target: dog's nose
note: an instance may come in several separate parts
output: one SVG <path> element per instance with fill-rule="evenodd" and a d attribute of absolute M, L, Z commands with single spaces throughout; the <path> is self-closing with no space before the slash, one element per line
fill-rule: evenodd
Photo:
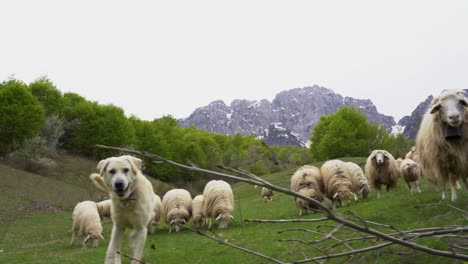
<path fill-rule="evenodd" d="M 122 181 L 116 181 L 114 184 L 115 189 L 120 190 L 124 189 L 124 182 Z"/>

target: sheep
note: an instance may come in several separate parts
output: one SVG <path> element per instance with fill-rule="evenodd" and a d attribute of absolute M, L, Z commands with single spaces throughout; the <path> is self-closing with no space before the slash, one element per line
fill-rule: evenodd
<path fill-rule="evenodd" d="M 420 172 L 420 168 L 418 164 L 414 161 L 410 159 L 405 159 L 401 162 L 400 169 L 399 167 L 401 175 L 404 179 L 408 186 L 410 194 L 411 195 L 417 192 L 420 193 L 421 191 L 419 186 Z"/>
<path fill-rule="evenodd" d="M 463 123 L 468 122 L 468 100 L 462 91 L 450 90 L 446 90 L 433 100 L 423 117 L 416 139 L 416 147 L 419 158 L 419 163 L 422 169 L 423 174 L 427 177 L 430 182 L 442 189 L 442 199 L 446 199 L 446 187 L 448 181 L 452 190 L 451 200 L 456 202 L 457 198 L 456 184 L 457 180 L 461 180 L 468 189 L 467 179 L 468 177 L 468 125 Z"/>
<path fill-rule="evenodd" d="M 161 217 L 162 208 L 162 204 L 161 199 L 157 194 L 154 194 L 153 197 L 154 208 L 153 209 L 153 214 L 150 222 L 148 226 L 148 232 L 152 234 L 155 232 L 156 226 L 159 226 L 159 222 Z"/>
<path fill-rule="evenodd" d="M 323 187 L 322 176 L 319 168 L 312 166 L 308 165 L 304 165 L 297 170 L 292 176 L 290 180 L 291 182 L 291 191 L 297 192 L 303 195 L 316 200 L 319 202 L 323 202 Z M 299 213 L 301 216 L 305 209 L 308 213 L 313 213 L 319 209 L 317 205 L 308 202 L 302 199 L 295 197 L 293 200 L 299 209 Z"/>
<path fill-rule="evenodd" d="M 202 227 L 203 222 L 204 218 L 203 213 L 203 200 L 204 196 L 202 195 L 196 195 L 192 202 L 192 216 L 194 227 L 198 229 Z"/>
<path fill-rule="evenodd" d="M 111 199 L 107 199 L 99 202 L 97 204 L 98 211 L 101 219 L 102 220 L 105 218 L 110 218 L 111 216 L 112 201 Z"/>
<path fill-rule="evenodd" d="M 218 226 L 219 229 L 224 229 L 228 227 L 229 221 L 233 218 L 232 214 L 234 206 L 234 198 L 232 190 L 230 185 L 226 182 L 222 180 L 210 180 L 205 186 L 203 193 L 204 198 L 203 201 L 203 214 L 209 222 L 208 229 L 212 228 L 213 219 L 221 221 Z"/>
<path fill-rule="evenodd" d="M 352 186 L 352 192 L 358 195 L 361 194 L 363 199 L 367 198 L 367 197 L 370 192 L 370 186 L 367 179 L 364 174 L 360 166 L 352 162 L 346 162 L 345 164 L 349 174 L 351 180 Z"/>
<path fill-rule="evenodd" d="M 261 195 L 263 198 L 265 203 L 266 202 L 271 202 L 272 200 L 273 195 L 273 191 L 271 189 L 264 187 L 263 187 L 261 191 Z"/>
<path fill-rule="evenodd" d="M 173 232 L 172 231 L 172 227 L 175 226 L 176 233 L 180 231 L 180 226 L 186 223 L 190 219 L 191 213 L 192 199 L 190 194 L 187 190 L 183 189 L 172 189 L 166 193 L 163 197 L 162 202 L 162 214 L 164 217 L 166 223 L 170 225 L 169 233 Z"/>
<path fill-rule="evenodd" d="M 94 248 L 98 247 L 98 241 L 105 238 L 102 235 L 102 228 L 101 219 L 98 210 L 97 204 L 92 201 L 84 201 L 77 204 L 74 208 L 72 215 L 73 224 L 72 225 L 72 236 L 71 240 L 70 245 L 73 245 L 75 235 L 80 235 L 83 239 L 83 247 L 86 247 L 86 243 L 91 240 Z"/>
<path fill-rule="evenodd" d="M 377 198 L 380 199 L 381 197 L 381 185 L 386 185 L 387 192 L 392 188 L 396 187 L 398 181 L 399 175 L 399 170 L 396 165 L 396 162 L 394 158 L 388 151 L 382 150 L 374 150 L 368 158 L 365 165 L 365 174 L 370 183 L 378 192 Z"/>
<path fill-rule="evenodd" d="M 416 163 L 419 162 L 418 153 L 416 150 L 416 146 L 413 146 L 410 150 L 405 156 L 405 159 L 410 159 L 416 162 Z"/>
<path fill-rule="evenodd" d="M 336 209 L 336 202 L 339 201 L 341 206 L 346 206 L 348 200 L 352 197 L 357 201 L 357 197 L 353 190 L 352 183 L 350 175 L 348 171 L 348 166 L 343 161 L 337 160 L 331 160 L 324 163 L 320 169 L 322 175 L 323 181 L 324 191 L 324 195 L 332 201 L 332 207 Z"/>
<path fill-rule="evenodd" d="M 400 168 L 401 162 L 404 160 L 401 158 L 399 158 L 395 160 L 396 167 L 399 168 Z M 409 159 L 411 159 L 410 157 Z"/>

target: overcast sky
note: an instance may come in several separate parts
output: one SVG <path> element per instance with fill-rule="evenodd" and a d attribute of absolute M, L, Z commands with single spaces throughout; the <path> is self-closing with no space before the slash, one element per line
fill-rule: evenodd
<path fill-rule="evenodd" d="M 234 99 L 272 100 L 279 91 L 317 84 L 331 89 L 344 96 L 371 99 L 381 113 L 394 116 L 396 120 L 409 113 L 430 94 L 436 94 L 445 89 L 468 89 L 468 1 L 276 1 L 272 0 L 198 1 L 43 1 L 2 0 L 0 4 L 0 82 L 12 76 L 28 83 L 41 76 L 47 75 L 62 92 L 75 92 L 91 100 L 105 104 L 112 103 L 123 108 L 127 115 L 133 114 L 142 119 L 150 120 L 169 114 L 179 118 L 186 117 L 195 109 L 220 98 L 228 104 Z"/>

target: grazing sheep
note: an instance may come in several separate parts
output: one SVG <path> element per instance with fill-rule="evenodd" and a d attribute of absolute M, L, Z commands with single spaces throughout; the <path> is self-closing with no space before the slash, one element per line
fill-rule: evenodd
<path fill-rule="evenodd" d="M 264 187 L 263 187 L 261 191 L 261 195 L 263 198 L 265 203 L 266 202 L 271 202 L 272 200 L 273 195 L 273 191 L 271 189 Z"/>
<path fill-rule="evenodd" d="M 112 200 L 110 199 L 106 199 L 108 200 L 104 200 L 97 203 L 97 206 L 99 214 L 102 220 L 105 218 L 110 218 L 111 216 Z"/>
<path fill-rule="evenodd" d="M 457 198 L 456 187 L 457 180 L 462 180 L 467 188 L 468 186 L 467 182 L 468 174 L 468 125 L 464 123 L 468 122 L 468 100 L 462 91 L 446 90 L 433 100 L 429 108 L 424 115 L 416 139 L 416 147 L 423 174 L 428 178 L 430 182 L 442 189 L 442 199 L 446 199 L 446 187 L 448 181 L 452 190 L 451 200 L 455 202 Z"/>
<path fill-rule="evenodd" d="M 401 162 L 400 168 L 400 173 L 401 175 L 404 179 L 408 186 L 410 194 L 411 195 L 417 192 L 421 192 L 419 185 L 420 173 L 420 168 L 418 164 L 414 161 L 410 159 L 406 159 Z"/>
<path fill-rule="evenodd" d="M 75 235 L 81 236 L 83 239 L 83 247 L 86 247 L 86 243 L 91 240 L 93 247 L 97 247 L 99 239 L 105 239 L 102 235 L 102 230 L 103 232 L 100 216 L 98 210 L 97 204 L 92 201 L 84 201 L 77 204 L 74 208 L 72 215 L 73 222 L 72 227 L 72 237 L 70 245 L 73 245 Z"/>
<path fill-rule="evenodd" d="M 154 194 L 153 200 L 154 204 L 154 208 L 152 217 L 150 222 L 148 226 L 148 229 L 149 233 L 153 234 L 155 232 L 156 226 L 159 226 L 159 222 L 161 217 L 162 208 L 162 204 L 161 199 L 157 194 Z"/>
<path fill-rule="evenodd" d="M 232 214 L 234 206 L 234 198 L 232 190 L 230 185 L 226 182 L 222 180 L 212 180 L 207 183 L 204 189 L 203 194 L 204 197 L 203 202 L 203 215 L 208 219 L 209 223 L 208 228 L 211 229 L 213 220 L 220 221 L 218 228 L 221 229 L 227 228 L 230 220 L 233 218 Z"/>
<path fill-rule="evenodd" d="M 319 202 L 323 202 L 323 187 L 322 176 L 319 168 L 312 166 L 308 165 L 304 165 L 295 172 L 290 179 L 291 183 L 291 191 L 297 192 L 302 194 Z M 319 209 L 317 206 L 302 199 L 294 197 L 294 201 L 299 209 L 299 214 L 302 215 L 302 210 L 307 210 L 308 213 L 313 213 Z"/>
<path fill-rule="evenodd" d="M 399 176 L 399 170 L 396 165 L 396 162 L 393 156 L 388 152 L 384 150 L 374 150 L 368 158 L 365 165 L 365 174 L 367 178 L 371 184 L 378 192 L 377 198 L 380 199 L 381 195 L 381 185 L 386 185 L 387 192 L 392 188 L 396 186 Z"/>
<path fill-rule="evenodd" d="M 353 198 L 357 201 L 357 197 L 353 190 L 352 183 L 350 175 L 348 171 L 348 166 L 343 161 L 337 160 L 331 160 L 324 163 L 320 169 L 322 176 L 323 180 L 324 192 L 325 196 L 332 201 L 332 207 L 336 209 L 336 202 L 339 201 L 341 206 L 346 206 L 349 199 Z"/>
<path fill-rule="evenodd" d="M 196 195 L 192 202 L 192 217 L 195 228 L 201 228 L 204 220 L 203 211 L 203 195 Z"/>
<path fill-rule="evenodd" d="M 360 166 L 352 162 L 346 162 L 345 164 L 347 167 L 349 175 L 351 180 L 352 186 L 352 192 L 358 195 L 362 195 L 363 199 L 367 198 L 367 197 L 370 192 L 370 186 L 367 179 L 364 174 Z"/>
<path fill-rule="evenodd" d="M 191 213 L 192 199 L 190 194 L 187 190 L 183 189 L 174 189 L 167 192 L 164 196 L 162 200 L 162 215 L 164 216 L 166 223 L 170 225 L 169 233 L 173 232 L 172 231 L 172 227 L 175 226 L 176 233 L 180 231 L 180 225 L 184 224 L 190 219 Z"/>

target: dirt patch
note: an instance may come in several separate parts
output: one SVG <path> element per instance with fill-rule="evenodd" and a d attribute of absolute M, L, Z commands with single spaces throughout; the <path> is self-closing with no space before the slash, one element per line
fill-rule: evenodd
<path fill-rule="evenodd" d="M 28 212 L 36 212 L 38 211 L 50 213 L 56 213 L 64 211 L 56 204 L 52 202 L 48 201 L 33 201 L 28 204 L 23 206 L 18 207 L 19 210 L 22 210 Z"/>

